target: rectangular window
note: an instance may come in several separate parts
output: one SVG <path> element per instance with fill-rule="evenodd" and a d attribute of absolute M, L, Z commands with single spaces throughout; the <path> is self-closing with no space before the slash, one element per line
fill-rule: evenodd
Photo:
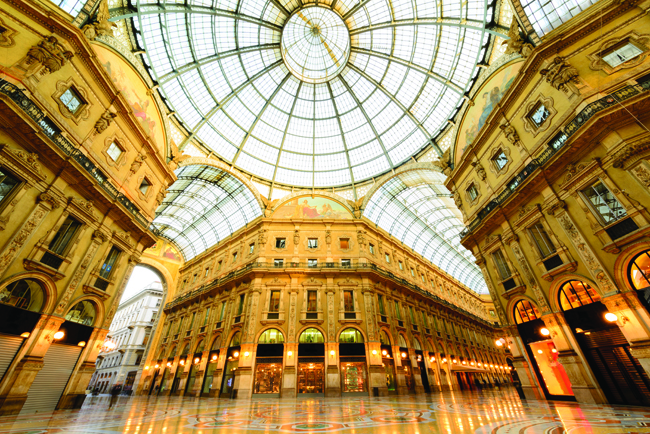
<path fill-rule="evenodd" d="M 374 255 L 375 253 L 374 245 L 373 244 L 369 244 L 369 252 Z"/>
<path fill-rule="evenodd" d="M 387 253 L 385 253 L 385 259 L 387 263 L 390 263 L 390 255 Z"/>
<path fill-rule="evenodd" d="M 149 189 L 152 185 L 150 181 L 145 177 L 142 181 L 139 187 L 140 192 L 143 194 L 147 194 L 147 193 Z"/>
<path fill-rule="evenodd" d="M 121 251 L 117 247 L 113 246 L 110 250 L 102 266 L 99 274 L 101 278 L 109 279 L 114 266 L 119 258 Z"/>
<path fill-rule="evenodd" d="M 193 276 L 192 284 L 193 283 L 195 283 L 196 282 L 198 277 L 198 273 L 195 273 Z"/>
<path fill-rule="evenodd" d="M 379 294 L 378 297 L 378 299 L 379 311 L 381 315 L 385 315 L 386 314 L 385 312 L 384 299 L 383 295 Z"/>
<path fill-rule="evenodd" d="M 222 267 L 222 261 L 218 261 L 217 267 L 217 271 L 220 271 Z"/>
<path fill-rule="evenodd" d="M 282 267 L 284 266 L 284 262 L 283 259 L 274 259 L 274 266 L 277 267 Z"/>
<path fill-rule="evenodd" d="M 232 261 L 233 263 L 236 262 L 238 254 L 239 253 L 235 252 L 232 255 Z"/>
<path fill-rule="evenodd" d="M 221 303 L 221 308 L 220 312 L 219 321 L 222 321 L 224 317 L 225 313 L 226 303 L 224 302 Z"/>
<path fill-rule="evenodd" d="M 308 248 L 313 249 L 317 248 L 318 246 L 318 239 L 316 238 L 309 238 L 308 241 Z"/>
<path fill-rule="evenodd" d="M 311 290 L 307 291 L 307 311 L 312 312 L 318 311 L 317 310 L 317 291 L 315 290 Z"/>
<path fill-rule="evenodd" d="M 308 267 L 313 268 L 317 267 L 318 263 L 318 260 L 316 259 L 308 259 Z"/>
<path fill-rule="evenodd" d="M 642 54 L 645 51 L 629 41 L 624 42 L 616 45 L 604 51 L 602 58 L 610 67 L 614 68 Z"/>
<path fill-rule="evenodd" d="M 122 148 L 115 142 L 113 141 L 109 146 L 106 152 L 113 161 L 117 162 L 123 152 Z"/>
<path fill-rule="evenodd" d="M 403 265 L 402 261 L 398 261 L 398 266 L 400 270 L 403 270 Z"/>
<path fill-rule="evenodd" d="M 400 302 L 396 301 L 394 302 L 395 314 L 395 315 L 398 320 L 402 320 L 401 315 L 399 303 Z"/>
<path fill-rule="evenodd" d="M 193 312 L 192 315 L 189 325 L 188 330 L 191 330 L 193 327 L 195 319 L 196 313 L 197 312 Z"/>
<path fill-rule="evenodd" d="M 208 266 L 205 270 L 204 278 L 205 276 L 206 278 L 209 274 L 209 272 L 210 268 Z"/>
<path fill-rule="evenodd" d="M 409 311 L 410 319 L 412 324 L 415 324 L 415 318 L 412 306 L 409 306 Z"/>
<path fill-rule="evenodd" d="M 511 277 L 511 272 L 509 268 L 508 264 L 501 250 L 499 249 L 492 254 L 493 259 L 499 273 L 501 280 L 505 280 Z"/>
<path fill-rule="evenodd" d="M 48 247 L 48 251 L 45 252 L 41 260 L 42 263 L 56 269 L 60 267 L 63 262 L 64 257 L 73 238 L 77 231 L 81 227 L 81 223 L 68 216 L 64 222 L 58 230 Z"/>
<path fill-rule="evenodd" d="M 473 184 L 471 184 L 467 189 L 467 191 L 468 195 L 471 201 L 475 200 L 478 196 L 478 191 L 475 185 Z"/>
<path fill-rule="evenodd" d="M 550 114 L 550 112 L 545 106 L 545 105 L 540 102 L 535 107 L 529 114 L 529 118 L 536 127 L 542 126 Z"/>
<path fill-rule="evenodd" d="M 343 290 L 344 300 L 344 311 L 347 312 L 354 312 L 354 306 L 353 291 L 349 290 L 345 290 L 344 292 Z"/>
<path fill-rule="evenodd" d="M 0 169 L 0 204 L 7 198 L 11 195 L 12 192 L 16 190 L 17 186 L 21 183 L 17 179 L 5 172 Z"/>
<path fill-rule="evenodd" d="M 275 248 L 284 249 L 286 246 L 286 238 L 276 238 Z"/>
<path fill-rule="evenodd" d="M 411 268 L 410 271 L 412 277 L 415 277 L 415 272 L 413 268 Z"/>
<path fill-rule="evenodd" d="M 349 238 L 341 238 L 340 241 L 340 248 L 343 249 L 349 249 Z"/>
<path fill-rule="evenodd" d="M 181 289 L 182 291 L 185 287 L 187 283 L 187 279 L 184 279 L 181 285 Z"/>
<path fill-rule="evenodd" d="M 341 259 L 341 266 L 344 267 L 348 268 L 351 267 L 351 260 L 349 259 Z"/>
<path fill-rule="evenodd" d="M 280 298 L 280 291 L 274 290 L 275 291 L 271 291 L 270 297 L 269 312 L 279 312 Z"/>
<path fill-rule="evenodd" d="M 556 250 L 553 244 L 551 239 L 543 225 L 539 221 L 529 228 L 530 233 L 533 238 L 542 258 L 545 258 L 551 255 L 555 254 Z"/>
<path fill-rule="evenodd" d="M 237 313 L 238 316 L 242 314 L 244 306 L 245 296 L 245 294 L 241 294 L 239 299 L 239 303 Z"/>
<path fill-rule="evenodd" d="M 207 325 L 209 318 L 210 311 L 210 307 L 209 306 L 206 310 L 204 319 L 203 326 Z"/>
<path fill-rule="evenodd" d="M 76 114 L 81 107 L 84 103 L 83 101 L 75 89 L 71 86 L 58 98 L 64 105 L 73 115 Z"/>
<path fill-rule="evenodd" d="M 427 316 L 424 311 L 421 311 L 421 313 L 423 324 L 425 328 L 429 328 L 429 324 L 428 321 Z"/>
<path fill-rule="evenodd" d="M 506 155 L 503 151 L 499 150 L 496 155 L 492 158 L 492 161 L 494 165 L 497 169 L 499 171 L 504 167 L 505 167 L 508 162 L 507 156 Z"/>
<path fill-rule="evenodd" d="M 249 245 L 249 252 L 250 254 L 254 253 L 255 245 L 254 243 L 253 243 Z"/>
<path fill-rule="evenodd" d="M 595 215 L 600 219 L 602 224 L 607 225 L 620 219 L 627 215 L 625 210 L 617 199 L 601 181 L 598 181 L 581 192 L 588 202 Z"/>

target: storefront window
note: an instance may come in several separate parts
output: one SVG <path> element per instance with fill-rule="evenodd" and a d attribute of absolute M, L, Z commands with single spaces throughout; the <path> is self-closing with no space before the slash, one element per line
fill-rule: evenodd
<path fill-rule="evenodd" d="M 314 328 L 308 328 L 302 332 L 299 339 L 299 343 L 324 343 L 324 339 L 322 333 L 318 329 Z"/>
<path fill-rule="evenodd" d="M 214 372 L 217 367 L 217 360 L 211 360 L 208 364 L 206 368 L 206 374 L 204 380 L 202 391 L 203 394 L 208 394 L 211 390 L 214 377 Z"/>
<path fill-rule="evenodd" d="M 527 300 L 521 300 L 515 305 L 514 312 L 516 323 L 519 324 L 541 318 L 540 317 L 539 312 L 535 306 Z"/>
<path fill-rule="evenodd" d="M 65 319 L 68 321 L 79 323 L 85 325 L 90 326 L 94 323 L 95 315 L 95 309 L 92 303 L 84 300 L 76 304 L 68 313 Z"/>
<path fill-rule="evenodd" d="M 567 395 L 572 396 L 573 394 L 570 381 L 562 365 L 558 360 L 558 352 L 551 340 L 548 340 L 529 344 L 532 351 L 549 394 L 556 395 Z"/>
<path fill-rule="evenodd" d="M 353 328 L 349 328 L 342 331 L 339 338 L 339 343 L 364 343 L 363 338 L 360 332 Z"/>
<path fill-rule="evenodd" d="M 364 392 L 366 389 L 366 380 L 365 363 L 359 362 L 353 362 L 349 363 L 342 363 L 341 369 L 343 377 L 343 392 Z"/>
<path fill-rule="evenodd" d="M 282 334 L 279 330 L 275 329 L 270 329 L 262 333 L 258 341 L 259 344 L 274 344 L 283 343 L 284 339 Z"/>
<path fill-rule="evenodd" d="M 572 280 L 565 283 L 560 290 L 559 298 L 561 306 L 564 311 L 586 305 L 599 301 L 600 297 L 591 286 L 581 281 L 576 280 Z"/>
<path fill-rule="evenodd" d="M 19 308 L 35 312 L 40 312 L 44 299 L 44 295 L 42 287 L 36 280 L 30 279 L 23 279 L 10 284 L 1 291 L 0 292 L 0 303 L 7 304 Z"/>
<path fill-rule="evenodd" d="M 632 284 L 637 291 L 640 297 L 646 306 L 650 306 L 650 250 L 647 250 L 636 256 L 630 265 L 629 272 L 629 277 Z"/>
<path fill-rule="evenodd" d="M 394 369 L 393 360 L 385 358 L 382 361 L 382 366 L 384 367 L 386 378 L 386 382 L 387 388 L 389 392 L 395 392 L 396 390 L 395 374 Z"/>
<path fill-rule="evenodd" d="M 254 393 L 259 394 L 279 393 L 282 374 L 282 365 L 275 363 L 258 363 L 256 367 L 255 378 Z"/>
<path fill-rule="evenodd" d="M 299 363 L 298 376 L 298 389 L 299 393 L 324 393 L 324 363 L 314 362 L 316 363 Z"/>

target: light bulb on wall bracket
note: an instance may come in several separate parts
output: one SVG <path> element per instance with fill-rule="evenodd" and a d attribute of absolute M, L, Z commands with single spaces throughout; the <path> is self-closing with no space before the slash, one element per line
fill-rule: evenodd
<path fill-rule="evenodd" d="M 212 358 L 213 361 L 216 361 L 218 357 L 217 355 L 213 355 Z"/>
<path fill-rule="evenodd" d="M 288 351 L 287 354 L 290 358 L 293 354 L 293 352 L 292 351 Z"/>
<path fill-rule="evenodd" d="M 161 366 L 159 364 L 155 364 L 154 368 L 157 369 Z"/>
<path fill-rule="evenodd" d="M 331 350 L 330 353 L 331 356 L 335 356 L 336 353 L 335 350 Z"/>
<path fill-rule="evenodd" d="M 23 338 L 29 338 L 31 334 L 29 333 L 31 332 L 25 332 L 20 335 Z"/>
<path fill-rule="evenodd" d="M 372 354 L 375 355 L 377 355 L 377 350 L 372 350 Z"/>
<path fill-rule="evenodd" d="M 58 332 L 54 333 L 53 338 L 56 340 L 62 340 L 65 335 L 66 334 L 62 331 L 56 331 Z"/>
<path fill-rule="evenodd" d="M 604 316 L 607 321 L 610 322 L 616 322 L 618 319 L 617 315 L 613 313 L 609 312 L 607 312 Z"/>
<path fill-rule="evenodd" d="M 545 327 L 544 327 L 539 330 L 541 335 L 545 336 L 549 336 L 550 335 L 550 331 Z"/>
<path fill-rule="evenodd" d="M 245 352 L 244 355 L 244 357 L 249 357 L 250 353 L 249 352 Z"/>

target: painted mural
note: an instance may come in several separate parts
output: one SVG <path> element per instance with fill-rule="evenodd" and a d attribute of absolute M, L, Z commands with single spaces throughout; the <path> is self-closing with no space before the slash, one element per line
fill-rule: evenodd
<path fill-rule="evenodd" d="M 295 198 L 283 204 L 274 211 L 273 218 L 302 219 L 351 219 L 353 218 L 349 211 L 342 205 L 330 199 L 322 197 L 303 197 Z"/>
<path fill-rule="evenodd" d="M 152 138 L 155 144 L 160 150 L 164 149 L 165 141 L 161 117 L 154 101 L 147 93 L 148 89 L 146 85 L 135 70 L 117 55 L 111 51 L 99 45 L 95 45 L 94 47 L 101 64 L 106 71 L 117 88 L 126 99 L 145 132 Z"/>
<path fill-rule="evenodd" d="M 144 253 L 153 256 L 165 258 L 165 259 L 178 262 L 182 261 L 182 258 L 175 247 L 170 243 L 163 240 L 158 240 L 152 247 L 145 249 Z"/>
<path fill-rule="evenodd" d="M 477 137 L 479 132 L 486 122 L 488 117 L 512 84 L 523 64 L 523 61 L 519 60 L 514 63 L 510 63 L 492 76 L 481 88 L 474 98 L 474 106 L 470 107 L 466 112 L 458 132 L 455 159 L 457 165 L 464 151 L 473 141 Z"/>

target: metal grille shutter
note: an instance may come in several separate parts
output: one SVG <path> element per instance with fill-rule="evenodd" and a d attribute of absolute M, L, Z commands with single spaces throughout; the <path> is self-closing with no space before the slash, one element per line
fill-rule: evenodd
<path fill-rule="evenodd" d="M 44 358 L 44 364 L 43 369 L 39 371 L 35 378 L 27 395 L 27 399 L 21 411 L 21 414 L 38 412 L 52 411 L 55 409 L 69 379 L 82 349 L 81 347 L 64 345 L 53 343 L 49 348 Z"/>
<path fill-rule="evenodd" d="M 24 340 L 23 338 L 11 336 L 0 334 L 0 381 L 2 380 L 6 371 L 12 362 L 16 354 L 20 348 Z"/>

